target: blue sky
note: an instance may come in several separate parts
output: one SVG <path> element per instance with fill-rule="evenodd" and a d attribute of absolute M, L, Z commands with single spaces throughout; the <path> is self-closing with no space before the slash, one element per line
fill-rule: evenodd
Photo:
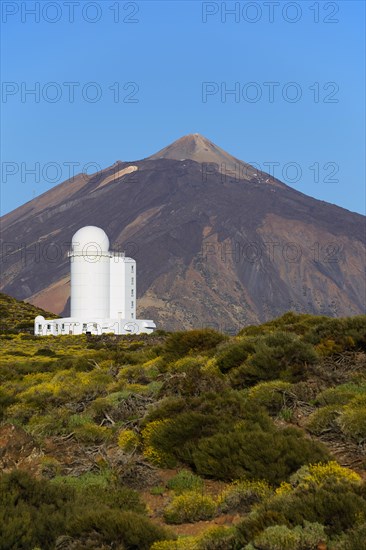
<path fill-rule="evenodd" d="M 365 114 L 364 37 L 365 5 L 363 1 L 319 2 L 239 2 L 161 1 L 119 2 L 115 0 L 66 2 L 2 1 L 2 175 L 1 212 L 6 213 L 80 171 L 93 172 L 118 160 L 135 160 L 150 155 L 185 134 L 199 132 L 240 159 L 257 164 L 267 172 L 275 162 L 274 175 L 304 193 L 361 213 L 365 212 Z"/>

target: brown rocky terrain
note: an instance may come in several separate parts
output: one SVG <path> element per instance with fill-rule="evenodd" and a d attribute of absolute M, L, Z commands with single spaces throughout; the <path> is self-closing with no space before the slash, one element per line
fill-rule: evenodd
<path fill-rule="evenodd" d="M 230 155 L 199 134 L 193 134 L 182 138 L 143 161 L 119 162 L 93 176 L 76 176 L 4 216 L 1 221 L 2 268 L 0 290 L 53 312 L 67 314 L 69 306 L 69 263 L 67 252 L 73 233 L 84 225 L 98 225 L 106 231 L 115 250 L 123 250 L 136 259 L 138 271 L 138 316 L 154 319 L 160 328 L 171 329 L 210 326 L 226 331 L 235 331 L 246 324 L 263 322 L 288 310 L 335 316 L 346 316 L 365 313 L 365 218 L 361 215 L 309 197 Z"/>

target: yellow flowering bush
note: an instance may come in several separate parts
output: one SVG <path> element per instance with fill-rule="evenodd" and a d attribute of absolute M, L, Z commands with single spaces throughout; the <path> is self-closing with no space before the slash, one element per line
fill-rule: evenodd
<path fill-rule="evenodd" d="M 147 361 L 141 365 L 143 369 L 145 369 L 149 375 L 150 379 L 155 379 L 164 365 L 164 361 L 162 357 L 159 356 Z"/>
<path fill-rule="evenodd" d="M 175 541 L 174 540 L 164 541 L 160 541 L 156 542 L 152 545 L 150 550 L 199 550 L 198 541 L 196 537 L 192 537 L 183 537 Z"/>
<path fill-rule="evenodd" d="M 120 431 L 120 432 L 118 436 L 118 446 L 127 452 L 130 452 L 136 449 L 139 445 L 139 439 L 137 435 L 133 430 L 127 429 Z"/>
<path fill-rule="evenodd" d="M 304 466 L 290 478 L 291 483 L 304 485 L 313 484 L 320 486 L 326 482 L 332 480 L 338 482 L 347 482 L 351 484 L 360 484 L 362 480 L 360 476 L 355 472 L 348 468 L 340 466 L 336 461 L 328 461 L 330 462 L 313 464 L 308 466 Z"/>
<path fill-rule="evenodd" d="M 151 546 L 151 550 L 228 550 L 233 548 L 234 534 L 233 529 L 222 527 L 211 527 L 198 536 L 183 536 L 174 541 L 173 540 L 156 542 Z"/>
<path fill-rule="evenodd" d="M 292 492 L 293 488 L 291 484 L 287 482 L 282 482 L 278 488 L 276 488 L 275 493 L 277 495 L 284 495 L 288 494 Z"/>
<path fill-rule="evenodd" d="M 153 443 L 153 438 L 159 434 L 159 430 L 170 422 L 169 418 L 162 420 L 158 420 L 148 423 L 141 433 L 143 441 L 143 454 L 147 460 L 158 466 L 162 466 L 171 465 L 172 461 L 172 457 L 166 453 L 156 448 Z"/>
<path fill-rule="evenodd" d="M 180 359 L 176 361 L 170 365 L 170 370 L 177 372 L 185 372 L 191 368 L 196 367 L 202 368 L 205 363 L 207 359 L 206 357 L 198 356 L 195 357 L 189 356 Z"/>
<path fill-rule="evenodd" d="M 333 339 L 324 339 L 320 341 L 320 343 L 315 346 L 318 353 L 322 356 L 329 356 L 333 354 L 342 352 L 343 348 L 343 347 L 340 343 L 336 343 Z"/>
<path fill-rule="evenodd" d="M 195 491 L 187 491 L 180 495 L 175 497 L 172 501 L 166 508 L 164 512 L 164 517 L 167 523 L 180 524 L 178 523 L 192 522 L 211 519 L 216 514 L 217 506 L 214 500 L 210 497 Z"/>
<path fill-rule="evenodd" d="M 21 382 L 21 386 L 24 392 L 27 388 L 38 385 L 42 383 L 47 382 L 52 378 L 53 374 L 48 372 L 37 372 L 39 373 L 34 373 L 25 375 L 22 380 Z"/>
<path fill-rule="evenodd" d="M 139 394 L 143 394 L 148 392 L 148 389 L 146 385 L 134 383 L 130 383 L 132 384 L 127 384 L 126 387 L 127 390 L 133 393 Z"/>
<path fill-rule="evenodd" d="M 42 408 L 47 404 L 48 400 L 55 402 L 63 402 L 69 400 L 75 399 L 79 400 L 86 395 L 103 391 L 107 385 L 111 380 L 111 376 L 106 372 L 97 369 L 90 372 L 76 372 L 72 369 L 70 370 L 61 370 L 52 375 L 49 373 L 42 373 L 30 376 L 26 379 L 27 389 L 18 394 L 19 399 L 32 404 L 37 407 Z"/>

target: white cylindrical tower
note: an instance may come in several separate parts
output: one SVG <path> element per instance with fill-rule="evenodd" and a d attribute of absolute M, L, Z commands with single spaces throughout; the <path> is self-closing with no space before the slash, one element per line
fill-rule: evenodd
<path fill-rule="evenodd" d="M 93 226 L 85 226 L 77 231 L 73 236 L 71 250 L 69 254 L 71 261 L 71 317 L 82 319 L 92 318 L 93 319 L 104 319 L 109 318 L 110 294 L 110 263 L 109 240 L 105 232 L 100 228 Z"/>
<path fill-rule="evenodd" d="M 119 318 L 131 320 L 136 318 L 136 263 L 133 259 L 117 253 L 111 255 L 110 264 L 110 279 L 111 283 L 110 290 L 110 314 L 111 318 Z"/>

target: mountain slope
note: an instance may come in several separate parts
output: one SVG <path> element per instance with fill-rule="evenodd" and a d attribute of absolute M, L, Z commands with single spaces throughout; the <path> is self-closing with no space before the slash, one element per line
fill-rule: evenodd
<path fill-rule="evenodd" d="M 55 316 L 54 314 L 43 310 L 30 304 L 15 299 L 0 292 L 0 333 L 3 334 L 7 333 L 24 332 L 29 330 L 33 330 L 34 324 L 34 318 L 38 315 L 42 315 L 48 318 L 51 318 Z"/>
<path fill-rule="evenodd" d="M 68 312 L 69 282 L 69 263 L 67 252 L 73 233 L 83 225 L 98 225 L 106 231 L 114 248 L 125 251 L 137 260 L 138 280 L 139 316 L 155 319 L 160 327 L 172 329 L 209 325 L 225 331 L 236 330 L 245 324 L 265 321 L 290 309 L 303 312 L 346 316 L 365 312 L 364 258 L 365 254 L 365 217 L 305 195 L 239 161 L 201 136 L 194 134 L 183 138 L 147 159 L 130 162 L 117 162 L 99 174 L 85 178 L 79 176 L 60 185 L 2 218 L 2 242 L 6 245 L 1 286 L 2 291 L 55 312 Z M 246 167 L 245 171 L 237 168 L 238 163 Z"/>

